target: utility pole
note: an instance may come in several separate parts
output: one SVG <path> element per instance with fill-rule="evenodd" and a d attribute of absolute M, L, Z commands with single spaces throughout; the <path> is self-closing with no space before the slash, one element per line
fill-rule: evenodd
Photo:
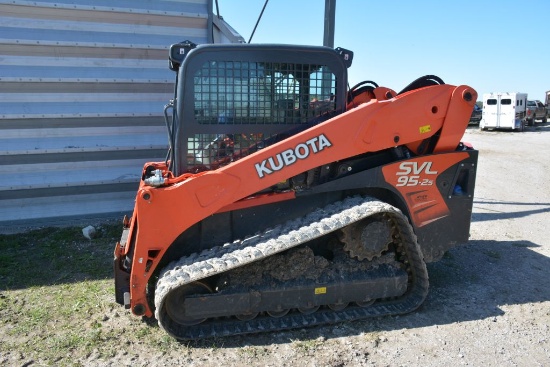
<path fill-rule="evenodd" d="M 323 46 L 329 47 L 334 50 L 334 39 L 335 17 L 336 0 L 325 0 L 324 32 Z M 332 74 L 328 70 L 324 70 L 321 88 L 322 88 L 322 98 L 324 99 L 331 98 L 332 78 Z"/>
<path fill-rule="evenodd" d="M 334 48 L 334 36 L 335 20 L 335 16 L 336 0 L 325 0 L 325 5 L 324 28 L 324 35 L 323 46 L 328 46 L 326 47 Z"/>

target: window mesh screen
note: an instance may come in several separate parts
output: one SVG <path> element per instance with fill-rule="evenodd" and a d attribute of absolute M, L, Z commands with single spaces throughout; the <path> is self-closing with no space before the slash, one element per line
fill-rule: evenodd
<path fill-rule="evenodd" d="M 279 138 L 277 134 L 269 135 L 261 133 L 252 134 L 240 133 L 238 134 L 195 134 L 188 139 L 188 146 L 187 163 L 188 171 L 193 172 L 215 169 L 254 152 L 270 144 Z"/>
<path fill-rule="evenodd" d="M 322 120 L 324 115 L 335 110 L 336 77 L 326 66 L 311 64 L 261 62 L 211 61 L 203 64 L 194 75 L 194 113 L 196 122 L 200 125 L 220 125 L 220 134 L 195 134 L 188 138 L 187 171 L 213 169 L 249 154 L 280 139 L 281 135 L 258 133 L 251 134 L 246 126 L 277 125 L 289 125 L 289 130 L 294 126 Z"/>

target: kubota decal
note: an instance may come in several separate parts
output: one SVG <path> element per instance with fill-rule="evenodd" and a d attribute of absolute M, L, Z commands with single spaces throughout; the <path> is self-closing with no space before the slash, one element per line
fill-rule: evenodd
<path fill-rule="evenodd" d="M 255 166 L 258 176 L 261 178 L 292 164 L 299 160 L 307 159 L 311 153 L 316 154 L 327 148 L 332 146 L 332 144 L 324 134 L 319 135 L 319 136 L 298 144 L 293 148 L 286 150 L 260 162 L 255 164 Z"/>

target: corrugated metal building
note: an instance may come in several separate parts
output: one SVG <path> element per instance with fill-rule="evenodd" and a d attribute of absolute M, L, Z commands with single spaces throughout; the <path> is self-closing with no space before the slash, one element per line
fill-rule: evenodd
<path fill-rule="evenodd" d="M 174 73 L 168 69 L 168 49 L 171 44 L 186 40 L 199 44 L 210 43 L 243 42 L 242 38 L 214 13 L 212 0 L 156 0 L 144 1 L 116 0 L 0 1 L 0 170 L 0 233 L 36 225 L 63 224 L 82 218 L 97 218 L 131 212 L 142 166 L 145 161 L 164 159 L 167 147 L 167 138 L 163 115 L 163 107 L 173 96 Z"/>

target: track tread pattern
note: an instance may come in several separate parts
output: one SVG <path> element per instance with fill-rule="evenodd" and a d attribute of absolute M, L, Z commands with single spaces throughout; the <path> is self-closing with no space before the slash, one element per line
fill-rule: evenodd
<path fill-rule="evenodd" d="M 330 205 L 253 237 L 209 249 L 180 259 L 170 264 L 161 272 L 155 292 L 155 314 L 160 326 L 177 339 L 184 340 L 289 329 L 394 314 L 401 314 L 413 311 L 423 302 L 428 290 L 428 275 L 416 237 L 407 219 L 397 208 L 375 199 L 356 196 Z M 266 258 L 337 230 L 377 213 L 385 213 L 397 224 L 409 265 L 409 271 L 412 282 L 406 294 L 399 299 L 374 304 L 366 308 L 350 307 L 340 311 L 322 309 L 311 314 L 294 313 L 278 318 L 262 316 L 246 321 L 229 319 L 225 320 L 209 320 L 201 324 L 184 327 L 173 322 L 163 311 L 164 302 L 169 292 L 183 285 L 199 280 Z"/>

